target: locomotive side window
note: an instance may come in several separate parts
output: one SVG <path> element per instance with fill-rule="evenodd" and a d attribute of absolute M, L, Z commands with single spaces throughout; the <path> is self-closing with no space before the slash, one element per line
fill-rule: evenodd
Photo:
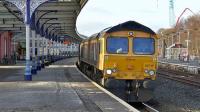
<path fill-rule="evenodd" d="M 155 40 L 152 38 L 141 38 L 137 37 L 133 39 L 133 50 L 134 54 L 151 55 L 155 53 Z"/>
<path fill-rule="evenodd" d="M 128 38 L 124 37 L 108 37 L 107 40 L 107 51 L 108 53 L 117 54 L 127 54 L 128 52 L 128 47 L 129 49 L 128 45 L 129 47 L 128 42 Z"/>

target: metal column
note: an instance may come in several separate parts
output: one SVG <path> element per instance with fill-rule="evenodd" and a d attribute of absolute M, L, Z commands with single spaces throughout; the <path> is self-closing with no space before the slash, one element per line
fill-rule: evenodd
<path fill-rule="evenodd" d="M 45 68 L 44 61 L 44 57 L 45 59 L 44 54 L 44 43 L 45 45 L 44 41 L 45 37 L 40 38 L 42 39 L 42 44 L 41 45 L 42 49 L 42 53 L 40 54 L 42 54 L 41 59 L 42 57 L 41 62 L 41 68 Z"/>
<path fill-rule="evenodd" d="M 31 68 L 30 63 L 30 25 L 28 24 L 26 24 L 26 61 L 25 76 L 25 80 L 30 81 L 32 80 Z"/>
<path fill-rule="evenodd" d="M 26 1 L 26 5 L 25 9 L 26 7 L 25 16 L 26 30 L 26 63 L 25 74 L 24 79 L 27 81 L 31 81 L 32 79 L 31 69 L 30 62 L 30 20 L 31 22 L 30 15 L 30 0 L 28 0 Z"/>
<path fill-rule="evenodd" d="M 32 32 L 32 66 L 31 73 L 33 74 L 37 74 L 37 65 L 36 61 L 35 48 L 35 39 L 36 33 L 33 29 Z"/>
<path fill-rule="evenodd" d="M 40 56 L 40 36 L 41 35 L 37 34 L 37 70 L 41 70 Z"/>

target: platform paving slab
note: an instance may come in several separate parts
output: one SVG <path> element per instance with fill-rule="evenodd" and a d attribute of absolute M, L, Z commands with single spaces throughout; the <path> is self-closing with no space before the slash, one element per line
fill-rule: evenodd
<path fill-rule="evenodd" d="M 131 111 L 120 103 L 99 89 L 80 74 L 75 65 L 74 65 L 77 59 L 75 58 L 71 58 L 69 59 L 61 60 L 46 68 L 41 71 L 36 75 L 33 76 L 33 81 L 29 82 L 23 81 L 23 75 L 24 69 L 20 69 L 9 73 L 5 76 L 0 78 L 2 78 L 0 84 L 0 111 L 3 112 L 126 112 Z M 4 73 L 0 71 L 0 76 Z"/>

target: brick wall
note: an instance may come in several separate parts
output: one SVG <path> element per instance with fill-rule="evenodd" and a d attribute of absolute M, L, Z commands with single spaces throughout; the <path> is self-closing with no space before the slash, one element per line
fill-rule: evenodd
<path fill-rule="evenodd" d="M 12 33 L 10 32 L 2 32 L 4 33 L 0 33 L 0 59 L 1 61 L 3 57 L 7 55 L 9 59 L 13 53 L 12 37 Z"/>

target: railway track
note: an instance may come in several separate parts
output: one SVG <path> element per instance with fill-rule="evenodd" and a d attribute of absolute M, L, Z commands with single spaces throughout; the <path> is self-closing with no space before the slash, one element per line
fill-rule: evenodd
<path fill-rule="evenodd" d="M 197 81 L 195 77 L 189 77 L 189 76 L 185 74 L 186 75 L 182 74 L 178 73 L 180 72 L 176 72 L 172 71 L 174 72 L 168 71 L 158 70 L 157 72 L 159 76 L 169 79 L 184 83 L 198 87 L 200 87 L 200 82 L 198 81 Z"/>
<path fill-rule="evenodd" d="M 145 103 L 139 102 L 135 103 L 137 102 L 133 103 L 129 103 L 130 105 L 137 109 L 141 112 L 160 112 L 149 105 Z"/>
<path fill-rule="evenodd" d="M 145 103 L 141 103 L 146 107 L 144 108 L 145 112 L 160 112 L 157 110 Z"/>
<path fill-rule="evenodd" d="M 141 105 L 138 110 L 142 112 L 160 112 L 157 110 L 145 103 L 141 103 L 140 101 Z M 88 77 L 87 76 L 87 75 L 83 73 L 84 72 L 81 72 L 82 71 L 78 68 L 82 74 L 84 74 L 85 78 L 86 77 L 91 81 L 93 80 Z M 132 107 L 136 108 L 138 107 L 133 106 L 135 105 L 130 104 Z M 94 83 L 100 86 L 101 88 L 102 86 L 97 83 Z M 108 91 L 110 91 L 108 89 L 104 88 L 105 89 Z M 125 101 L 122 99 L 121 99 L 121 100 Z"/>

